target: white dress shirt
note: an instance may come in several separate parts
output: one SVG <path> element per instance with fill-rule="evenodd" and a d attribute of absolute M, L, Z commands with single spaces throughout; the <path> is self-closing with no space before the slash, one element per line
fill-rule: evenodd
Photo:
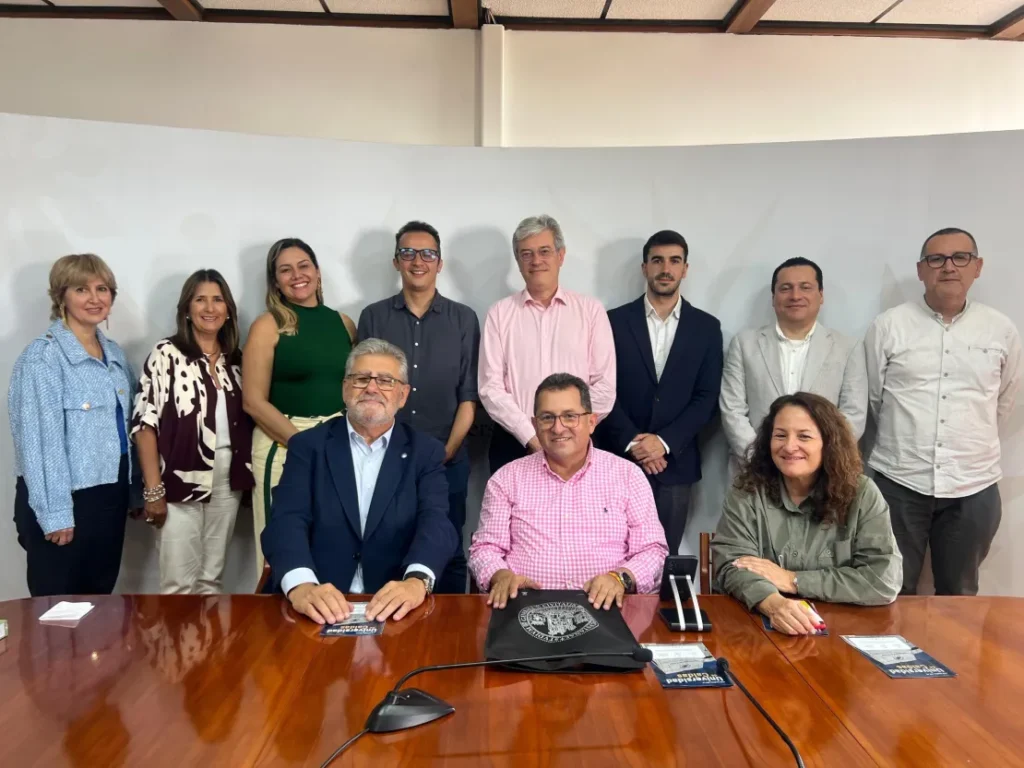
<path fill-rule="evenodd" d="M 662 319 L 645 294 L 644 301 L 647 323 L 655 366 L 656 376 L 659 382 L 676 334 L 680 317 L 681 297 L 677 297 L 676 304 L 666 318 Z"/>
<path fill-rule="evenodd" d="M 816 321 L 804 339 L 791 339 L 786 336 L 778 323 L 775 324 L 779 343 L 780 363 L 781 369 L 785 382 L 786 394 L 793 394 L 800 391 L 800 386 L 806 365 L 810 343 L 817 326 Z"/>
<path fill-rule="evenodd" d="M 645 292 L 644 299 L 647 325 L 649 333 L 657 380 L 659 381 L 664 370 L 678 327 L 682 297 L 678 297 L 675 305 L 667 317 L 663 320 L 650 302 Z M 667 455 L 671 451 L 666 441 L 658 435 Z M 636 443 L 631 441 L 626 447 L 625 452 L 629 452 Z"/>
<path fill-rule="evenodd" d="M 349 442 L 356 485 L 361 535 L 364 530 L 378 477 L 395 424 L 371 444 L 367 444 L 364 438 L 356 432 L 346 415 L 346 424 L 350 438 Z M 304 583 L 320 584 L 312 569 L 301 567 L 292 570 L 285 574 L 281 581 L 282 591 L 286 595 L 295 587 Z M 357 594 L 364 592 L 362 569 L 361 564 L 357 568 L 347 592 Z M 435 574 L 427 566 L 420 564 L 410 564 L 406 570 L 406 574 L 412 571 L 421 571 L 429 574 L 432 580 L 436 579 Z"/>
<path fill-rule="evenodd" d="M 868 461 L 870 467 L 919 494 L 940 498 L 960 498 L 983 490 L 1001 479 L 999 428 L 1012 411 L 1021 376 L 1021 343 L 1017 329 L 1005 315 L 983 304 L 969 301 L 964 310 L 947 324 L 922 300 L 900 304 L 875 318 L 865 338 L 870 406 L 878 427 L 876 443 Z"/>

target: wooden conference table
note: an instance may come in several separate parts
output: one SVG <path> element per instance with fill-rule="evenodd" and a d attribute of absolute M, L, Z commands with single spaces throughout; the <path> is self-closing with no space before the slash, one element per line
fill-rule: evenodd
<path fill-rule="evenodd" d="M 317 626 L 293 614 L 281 597 L 235 595 L 211 597 L 113 596 L 92 599 L 97 608 L 74 628 L 41 625 L 37 619 L 57 598 L 0 602 L 0 617 L 9 620 L 10 636 L 0 642 L 0 766 L 316 766 L 362 727 L 368 713 L 402 674 L 420 665 L 481 659 L 489 612 L 482 596 L 437 597 L 378 637 L 319 638 Z M 890 607 L 865 609 L 820 605 L 831 636 L 795 639 L 763 631 L 758 620 L 726 596 L 703 597 L 715 629 L 703 635 L 669 633 L 656 613 L 656 597 L 629 597 L 622 612 L 640 642 L 703 641 L 714 654 L 727 656 L 733 669 L 798 745 L 808 766 L 859 766 L 1024 765 L 1024 598 L 903 598 Z M 424 674 L 410 682 L 452 703 L 456 714 L 419 728 L 387 735 L 367 734 L 334 763 L 340 766 L 705 766 L 791 766 L 792 755 L 738 689 L 662 690 L 650 669 L 622 675 L 535 675 L 478 668 Z M 960 674 L 950 680 L 890 680 L 838 637 L 846 633 L 904 635 Z"/>

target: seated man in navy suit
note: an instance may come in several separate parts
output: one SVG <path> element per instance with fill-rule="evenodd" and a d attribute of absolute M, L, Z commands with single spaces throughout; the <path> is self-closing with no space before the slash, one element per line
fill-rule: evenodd
<path fill-rule="evenodd" d="M 642 271 L 648 287 L 644 296 L 608 312 L 616 350 L 617 388 L 614 408 L 597 430 L 601 449 L 631 458 L 643 468 L 651 483 L 659 516 L 665 531 L 670 554 L 677 554 L 683 538 L 689 507 L 691 485 L 701 478 L 698 436 L 717 411 L 723 363 L 723 347 L 720 323 L 715 317 L 692 306 L 680 294 L 680 286 L 688 271 L 688 247 L 682 235 L 669 229 L 651 235 L 643 249 Z"/>
<path fill-rule="evenodd" d="M 353 610 L 342 593 L 375 593 L 366 609 L 366 619 L 383 621 L 390 617 L 399 620 L 422 603 L 455 551 L 458 539 L 448 516 L 448 490 L 444 466 L 445 450 L 440 441 L 395 421 L 395 414 L 405 403 L 409 390 L 406 357 L 398 347 L 376 338 L 359 342 L 347 360 L 343 391 L 347 414 L 292 436 L 281 481 L 274 491 L 270 519 L 260 539 L 270 569 L 269 590 L 285 592 L 294 609 L 321 624 L 345 620 Z"/>

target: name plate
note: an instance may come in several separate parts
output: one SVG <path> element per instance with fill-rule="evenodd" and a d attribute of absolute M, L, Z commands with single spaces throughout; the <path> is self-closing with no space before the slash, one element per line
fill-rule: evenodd
<path fill-rule="evenodd" d="M 325 625 L 321 628 L 320 635 L 324 637 L 353 636 L 380 635 L 384 630 L 384 622 L 368 621 L 365 616 L 367 603 L 349 603 L 353 610 L 348 618 L 341 622 Z"/>
<path fill-rule="evenodd" d="M 651 663 L 651 667 L 663 688 L 715 688 L 732 687 L 732 682 L 719 673 L 717 661 L 702 643 L 679 643 L 675 644 L 644 644 L 643 647 L 651 651 L 654 657 Z"/>
<path fill-rule="evenodd" d="M 855 648 L 888 676 L 895 679 L 920 678 L 948 678 L 957 677 L 956 673 L 901 636 L 864 636 L 846 635 L 841 638 Z"/>

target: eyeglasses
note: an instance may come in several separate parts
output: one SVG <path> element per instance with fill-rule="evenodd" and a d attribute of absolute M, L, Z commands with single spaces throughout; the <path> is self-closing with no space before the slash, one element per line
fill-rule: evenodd
<path fill-rule="evenodd" d="M 929 254 L 920 259 L 933 269 L 938 269 L 944 267 L 947 261 L 951 261 L 956 267 L 966 267 L 973 259 L 977 258 L 977 254 L 966 252 L 958 252 L 951 255 L 935 254 Z"/>
<path fill-rule="evenodd" d="M 438 250 L 430 249 L 398 248 L 396 251 L 397 258 L 409 262 L 414 261 L 418 254 L 424 262 L 431 263 L 441 258 Z"/>
<path fill-rule="evenodd" d="M 382 391 L 389 391 L 393 390 L 396 384 L 405 384 L 404 381 L 388 375 L 379 375 L 351 374 L 345 377 L 356 389 L 363 389 L 367 388 L 371 380 L 376 381 L 378 389 Z"/>
<path fill-rule="evenodd" d="M 560 421 L 563 426 L 569 429 L 574 429 L 579 425 L 581 416 L 590 414 L 592 412 L 584 412 L 580 413 L 568 412 L 559 415 L 548 413 L 544 413 L 536 417 L 537 423 L 545 430 L 549 430 L 553 429 L 556 421 Z"/>

